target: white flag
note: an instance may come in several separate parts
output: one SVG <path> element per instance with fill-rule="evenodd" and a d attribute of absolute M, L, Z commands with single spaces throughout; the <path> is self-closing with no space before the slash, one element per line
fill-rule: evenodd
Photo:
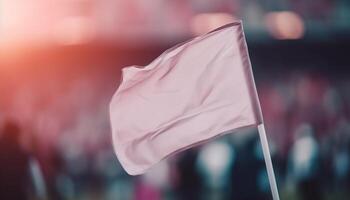
<path fill-rule="evenodd" d="M 210 139 L 241 127 L 256 126 L 262 123 L 261 113 L 251 69 L 242 23 L 238 21 L 224 26 L 209 33 L 195 38 L 168 50 L 148 65 L 144 67 L 133 66 L 122 69 L 122 81 L 110 104 L 110 117 L 115 151 L 120 162 L 126 171 L 132 175 L 141 174 L 158 162 L 173 153 L 189 148 L 194 145 Z"/>

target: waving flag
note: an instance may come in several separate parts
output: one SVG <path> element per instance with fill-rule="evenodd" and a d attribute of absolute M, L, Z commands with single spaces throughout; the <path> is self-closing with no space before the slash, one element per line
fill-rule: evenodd
<path fill-rule="evenodd" d="M 120 162 L 126 171 L 132 175 L 141 174 L 161 160 L 172 154 L 213 138 L 240 128 L 250 126 L 256 126 L 262 123 L 260 107 L 256 91 L 244 34 L 241 21 L 237 21 L 169 49 L 148 65 L 144 67 L 133 66 L 122 69 L 122 82 L 113 97 L 110 104 L 110 117 L 115 151 Z"/>

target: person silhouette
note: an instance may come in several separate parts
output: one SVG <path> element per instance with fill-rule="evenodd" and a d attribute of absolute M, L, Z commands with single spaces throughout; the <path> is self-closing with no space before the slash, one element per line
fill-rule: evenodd
<path fill-rule="evenodd" d="M 20 144 L 21 131 L 18 125 L 12 120 L 9 120 L 4 123 L 4 127 L 0 133 L 0 199 L 23 200 L 28 199 L 27 190 L 28 183 L 29 179 L 28 167 L 29 163 L 29 157 L 27 153 L 22 148 Z"/>

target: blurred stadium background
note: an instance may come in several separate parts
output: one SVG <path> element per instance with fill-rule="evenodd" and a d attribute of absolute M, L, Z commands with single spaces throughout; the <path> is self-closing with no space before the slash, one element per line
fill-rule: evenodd
<path fill-rule="evenodd" d="M 263 111 L 281 198 L 286 199 L 349 199 L 350 193 L 350 25 L 350 2 L 346 0 L 215 0 L 179 0 L 175 1 L 155 0 L 150 1 L 132 0 L 62 0 L 58 1 L 36 0 L 0 0 L 0 126 L 2 130 L 0 140 L 6 143 L 5 122 L 12 118 L 21 129 L 20 143 L 29 158 L 31 177 L 24 195 L 31 199 L 92 199 L 120 200 L 133 199 L 206 199 L 210 200 L 231 199 L 271 199 L 268 181 L 257 133 L 254 129 L 232 134 L 172 157 L 163 162 L 144 175 L 135 177 L 128 176 L 121 168 L 113 152 L 108 117 L 108 103 L 120 80 L 120 68 L 130 65 L 146 65 L 163 51 L 175 44 L 204 33 L 236 19 L 243 19 L 249 49 Z M 15 157 L 15 153 L 1 146 L 1 153 Z M 6 163 L 0 157 L 0 171 L 6 171 Z M 26 179 L 18 175 L 21 181 Z"/>

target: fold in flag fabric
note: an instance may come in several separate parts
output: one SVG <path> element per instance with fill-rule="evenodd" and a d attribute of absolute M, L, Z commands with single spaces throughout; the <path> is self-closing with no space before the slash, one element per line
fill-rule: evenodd
<path fill-rule="evenodd" d="M 256 126 L 262 123 L 262 117 L 253 77 L 241 20 L 219 28 L 211 32 L 176 46 L 166 51 L 148 65 L 144 67 L 133 66 L 122 69 L 122 80 L 110 103 L 110 116 L 114 149 L 123 168 L 131 175 L 141 174 L 161 160 L 172 154 L 189 148 L 195 145 L 239 128 L 250 126 Z"/>

